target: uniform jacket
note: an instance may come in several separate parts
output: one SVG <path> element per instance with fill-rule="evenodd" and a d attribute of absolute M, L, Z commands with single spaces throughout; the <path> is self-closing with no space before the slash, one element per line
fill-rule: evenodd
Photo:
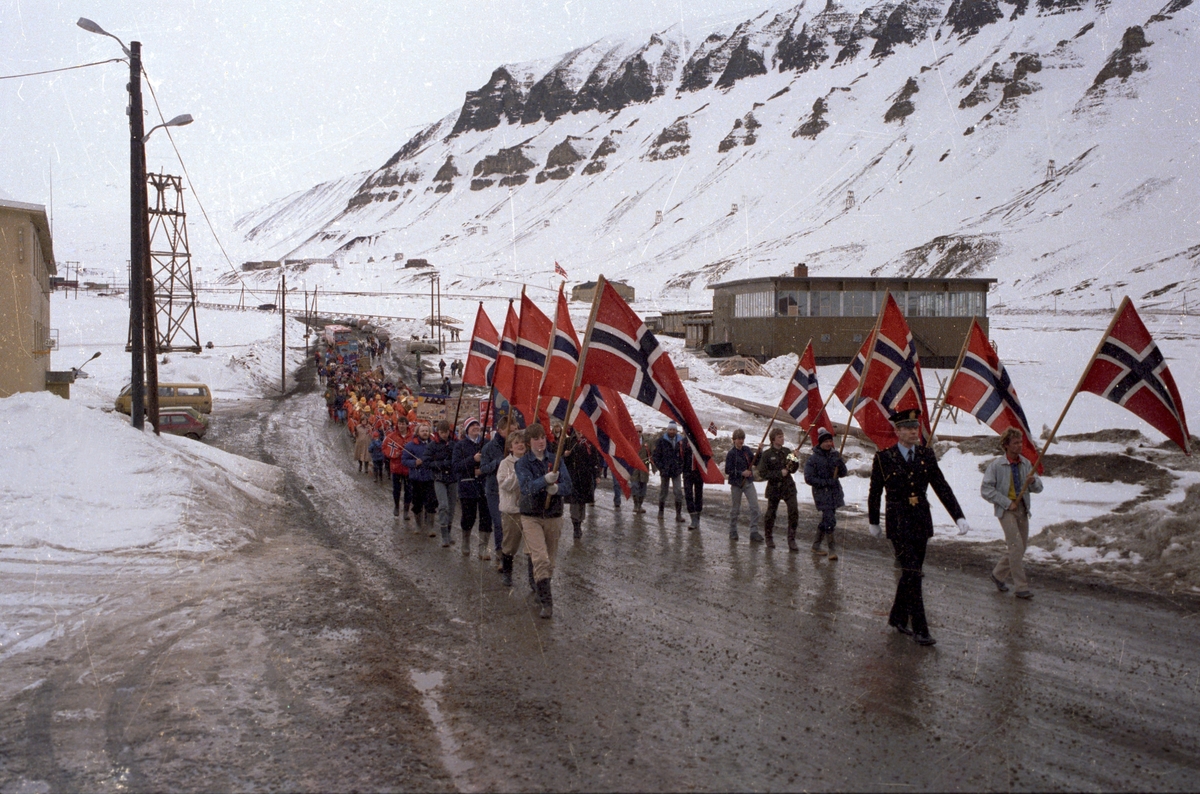
<path fill-rule="evenodd" d="M 799 467 L 798 461 L 789 461 L 790 449 L 784 445 L 778 448 L 771 446 L 762 451 L 756 471 L 758 478 L 766 481 L 765 495 L 767 499 L 782 499 L 795 498 L 797 491 L 793 476 Z"/>
<path fill-rule="evenodd" d="M 520 486 L 519 508 L 521 515 L 541 517 L 561 517 L 563 512 L 563 499 L 570 494 L 572 485 L 569 473 L 564 463 L 559 463 L 558 492 L 550 497 L 548 507 L 545 475 L 553 463 L 553 455 L 548 451 L 544 458 L 539 460 L 533 452 L 529 451 L 515 462 L 514 466 Z"/>
<path fill-rule="evenodd" d="M 465 436 L 453 444 L 452 465 L 459 484 L 458 494 L 461 499 L 485 498 L 483 474 L 476 475 L 478 465 L 473 458 L 475 454 L 482 453 L 485 443 L 481 435 L 478 442 L 474 442 Z"/>
<path fill-rule="evenodd" d="M 571 483 L 571 494 L 564 500 L 568 503 L 583 504 L 593 504 L 597 472 L 602 459 L 597 450 L 583 438 L 573 431 L 565 440 L 563 460 L 570 475 Z"/>
<path fill-rule="evenodd" d="M 1012 478 L 1011 466 L 1006 457 L 1002 456 L 990 462 L 985 470 L 981 488 L 981 496 L 993 505 L 996 518 L 1002 517 L 1012 500 L 1009 494 Z M 1044 489 L 1040 477 L 1035 476 L 1023 495 L 1027 515 L 1030 515 L 1031 493 L 1040 493 Z M 1032 471 L 1032 464 L 1022 456 L 1019 462 L 1019 480 L 1016 491 Z"/>
<path fill-rule="evenodd" d="M 681 433 L 676 433 L 674 444 L 664 432 L 660 437 L 656 445 L 653 455 L 653 463 L 664 478 L 671 478 L 680 475 L 689 467 L 684 464 L 691 456 L 688 443 Z"/>
<path fill-rule="evenodd" d="M 805 482 L 812 487 L 814 503 L 819 510 L 829 510 L 844 506 L 844 493 L 839 478 L 847 476 L 848 472 L 841 454 L 836 450 L 827 451 L 819 447 L 812 452 L 805 465 L 804 474 Z"/>
<path fill-rule="evenodd" d="M 418 482 L 432 482 L 434 478 L 434 471 L 429 462 L 434 444 L 432 439 L 423 442 L 415 436 L 405 447 L 402 457 L 403 465 L 409 469 L 409 479 Z M 421 460 L 422 464 L 417 464 L 417 459 Z"/>
<path fill-rule="evenodd" d="M 752 482 L 753 478 L 747 478 L 741 473 L 748 469 L 754 470 L 753 460 L 754 454 L 745 444 L 740 449 L 733 447 L 727 453 L 725 461 L 725 471 L 729 484 L 734 487 L 742 487 L 748 480 Z"/>
<path fill-rule="evenodd" d="M 913 464 L 906 463 L 897 444 L 876 453 L 873 463 L 868 498 L 868 511 L 869 523 L 878 525 L 880 518 L 880 500 L 883 493 L 887 494 L 885 514 L 887 538 L 894 540 L 917 536 L 932 537 L 933 529 L 929 503 L 926 494 L 928 487 L 932 487 L 946 510 L 955 521 L 963 517 L 963 513 L 951 489 L 940 470 L 937 460 L 932 450 L 925 446 L 915 446 Z"/>
<path fill-rule="evenodd" d="M 504 450 L 505 438 L 497 432 L 484 446 L 481 454 L 480 469 L 485 479 L 485 495 L 499 494 L 498 482 L 498 469 L 505 456 Z"/>
<path fill-rule="evenodd" d="M 501 460 L 498 467 L 496 476 L 499 499 L 499 508 L 501 513 L 510 514 L 519 514 L 520 484 L 515 471 L 516 458 L 511 454 Z"/>

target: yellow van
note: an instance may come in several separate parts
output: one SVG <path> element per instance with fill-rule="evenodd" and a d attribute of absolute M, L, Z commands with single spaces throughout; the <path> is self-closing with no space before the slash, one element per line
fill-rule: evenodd
<path fill-rule="evenodd" d="M 160 383 L 158 389 L 160 410 L 169 408 L 190 407 L 201 413 L 208 414 L 212 412 L 212 403 L 211 390 L 205 384 L 185 383 Z M 127 385 L 115 401 L 115 409 L 122 413 L 131 414 L 131 388 Z"/>

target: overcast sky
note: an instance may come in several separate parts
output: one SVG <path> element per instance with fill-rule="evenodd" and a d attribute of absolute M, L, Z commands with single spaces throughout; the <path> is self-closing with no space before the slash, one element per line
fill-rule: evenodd
<path fill-rule="evenodd" d="M 198 193 L 220 228 L 227 229 L 231 218 L 291 192 L 346 173 L 378 167 L 416 131 L 459 107 L 466 91 L 482 86 L 498 64 L 556 56 L 606 35 L 661 29 L 685 19 L 685 29 L 729 17 L 743 19 L 770 3 L 745 0 L 435 0 L 294 0 L 268 3 L 243 0 L 111 0 L 83 2 L 0 0 L 0 75 L 21 74 L 122 56 L 118 42 L 77 28 L 76 19 L 87 16 L 124 41 L 141 40 L 145 67 L 166 118 L 191 112 L 197 123 L 173 132 Z M 63 73 L 0 81 L 0 121 L 4 154 L 0 161 L 0 191 L 17 200 L 50 205 L 52 181 L 57 255 L 60 260 L 100 255 L 86 242 L 100 234 L 127 248 L 128 180 L 127 65 L 113 63 Z M 146 146 L 149 169 L 180 173 L 169 140 L 160 130 Z M 192 239 L 200 235 L 198 208 L 188 206 Z M 146 90 L 147 129 L 160 119 Z"/>

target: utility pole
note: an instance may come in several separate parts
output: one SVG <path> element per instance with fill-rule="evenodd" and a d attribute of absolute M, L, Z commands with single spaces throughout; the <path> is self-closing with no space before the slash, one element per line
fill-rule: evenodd
<path fill-rule="evenodd" d="M 130 276 L 129 280 L 130 298 L 131 400 L 131 416 L 133 428 L 144 429 L 145 405 L 148 390 L 145 377 L 144 318 L 144 236 L 139 209 L 143 202 L 143 187 L 145 183 L 144 148 L 142 140 L 144 134 L 141 86 L 141 42 L 131 41 L 129 51 L 130 79 L 128 88 L 130 100 L 129 112 L 130 134 Z"/>
<path fill-rule="evenodd" d="M 286 273 L 281 273 L 280 299 L 281 315 L 281 392 L 286 393 Z"/>
<path fill-rule="evenodd" d="M 440 274 L 437 278 L 437 300 L 438 322 L 438 339 L 439 355 L 444 354 L 443 323 L 440 288 Z"/>

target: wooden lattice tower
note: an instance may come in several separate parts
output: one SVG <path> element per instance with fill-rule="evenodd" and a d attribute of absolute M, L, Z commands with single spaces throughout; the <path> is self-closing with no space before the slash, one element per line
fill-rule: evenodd
<path fill-rule="evenodd" d="M 153 190 L 149 206 L 150 242 L 149 249 L 154 282 L 157 352 L 201 352 L 196 313 L 196 297 L 193 282 L 183 197 L 182 177 L 161 174 L 148 174 L 148 183 Z"/>

